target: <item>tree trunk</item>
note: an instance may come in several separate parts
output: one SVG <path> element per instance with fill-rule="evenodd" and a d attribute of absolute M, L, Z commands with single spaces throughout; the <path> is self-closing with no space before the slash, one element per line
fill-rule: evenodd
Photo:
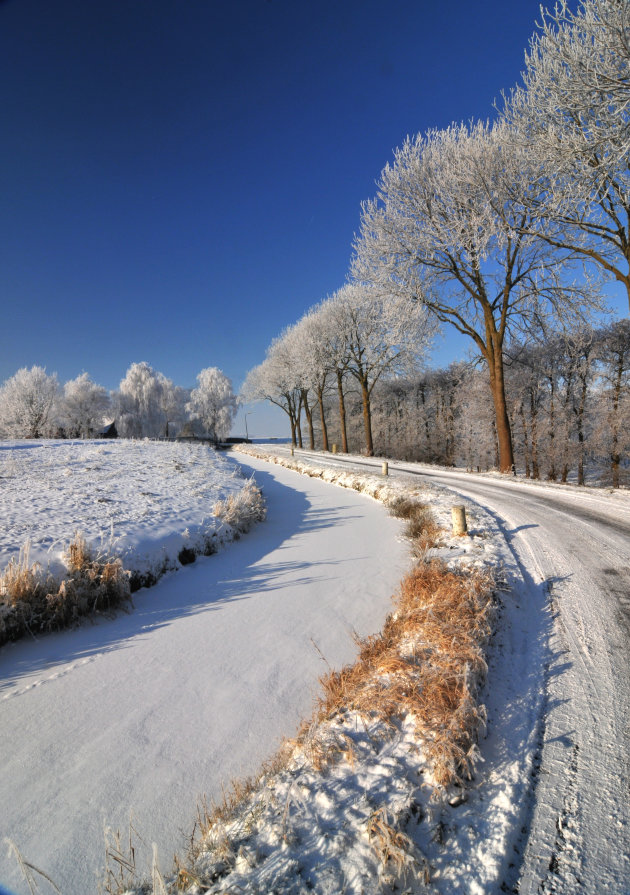
<path fill-rule="evenodd" d="M 302 405 L 303 405 L 309 432 L 309 445 L 311 451 L 315 449 L 314 431 L 313 429 L 312 410 L 308 401 L 308 395 L 306 390 L 302 390 Z"/>
<path fill-rule="evenodd" d="M 549 378 L 551 394 L 550 405 L 549 430 L 549 437 L 550 445 L 549 449 L 550 459 L 550 464 L 547 479 L 550 481 L 556 481 L 555 448 L 555 384 L 552 378 Z"/>
<path fill-rule="evenodd" d="M 573 368 L 571 367 L 565 381 L 565 395 L 563 403 L 563 435 L 562 458 L 562 465 L 561 482 L 566 484 L 568 477 L 569 467 L 570 457 L 569 459 L 570 432 L 571 427 L 570 422 L 570 404 L 572 403 L 573 381 Z"/>
<path fill-rule="evenodd" d="M 337 369 L 337 379 L 339 402 L 340 428 L 341 430 L 342 450 L 343 453 L 348 453 L 348 446 L 346 420 L 345 400 L 343 390 L 343 375 L 341 371 Z"/>
<path fill-rule="evenodd" d="M 620 350 L 613 390 L 612 442 L 611 453 L 611 468 L 613 488 L 617 489 L 620 485 L 620 467 L 621 457 L 619 449 L 619 406 L 623 373 L 623 354 Z"/>
<path fill-rule="evenodd" d="M 524 405 L 522 400 L 519 405 L 518 413 L 520 417 L 523 430 L 524 446 L 524 457 L 525 475 L 528 480 L 531 476 L 530 466 L 529 447 L 527 424 L 524 412 Z"/>
<path fill-rule="evenodd" d="M 499 460 L 499 470 L 503 473 L 514 473 L 514 461 L 511 430 L 505 394 L 505 389 L 502 351 L 499 349 L 494 352 L 494 363 L 490 363 L 490 381 L 495 413 L 496 434 L 498 442 Z"/>
<path fill-rule="evenodd" d="M 588 388 L 587 375 L 581 376 L 581 387 L 580 402 L 576 412 L 577 419 L 576 423 L 578 440 L 578 485 L 585 485 L 584 466 L 585 445 L 584 426 L 584 417 Z"/>
<path fill-rule="evenodd" d="M 328 437 L 324 406 L 323 397 L 323 389 L 318 389 L 318 400 L 322 432 L 322 450 L 327 452 L 329 449 Z"/>
<path fill-rule="evenodd" d="M 371 417 L 370 394 L 365 380 L 360 381 L 362 396 L 362 403 L 366 450 L 366 456 L 374 456 Z"/>
<path fill-rule="evenodd" d="M 533 479 L 538 480 L 540 476 L 538 457 L 537 424 L 537 412 L 533 386 L 530 389 L 530 406 L 531 428 L 531 440 L 532 462 L 532 475 Z"/>

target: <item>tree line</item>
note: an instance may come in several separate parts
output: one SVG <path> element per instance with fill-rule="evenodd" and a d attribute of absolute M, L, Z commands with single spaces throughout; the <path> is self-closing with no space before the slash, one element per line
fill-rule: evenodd
<path fill-rule="evenodd" d="M 520 386 L 514 371 L 525 367 L 525 357 L 540 355 L 539 343 L 552 333 L 566 345 L 589 340 L 593 321 L 605 310 L 599 287 L 610 278 L 623 286 L 630 304 L 630 5 L 624 0 L 581 0 L 576 12 L 563 0 L 550 12 L 543 12 L 541 25 L 532 38 L 521 83 L 505 95 L 494 123 L 457 124 L 407 139 L 381 173 L 375 198 L 362 204 L 360 229 L 354 243 L 348 283 L 273 340 L 263 363 L 248 375 L 243 392 L 246 400 L 269 399 L 288 413 L 293 442 L 302 440 L 302 416 L 306 422 L 309 444 L 313 444 L 316 410 L 324 448 L 329 444 L 324 395 L 335 388 L 339 406 L 339 434 L 343 451 L 348 445 L 348 420 L 344 384 L 351 382 L 359 393 L 366 453 L 374 453 L 373 395 L 397 388 L 421 367 L 436 328 L 449 327 L 468 337 L 481 363 L 469 386 L 479 390 L 480 370 L 485 378 L 486 441 L 496 452 L 496 464 L 502 472 L 514 471 L 517 459 L 535 476 L 540 446 L 536 400 L 515 412 Z M 562 443 L 562 433 L 553 434 L 582 374 L 577 367 L 557 374 L 557 383 L 570 384 L 570 398 L 554 390 L 555 373 L 550 376 L 549 439 Z M 627 399 L 625 373 L 618 378 L 617 407 Z"/>
<path fill-rule="evenodd" d="M 584 484 L 589 480 L 602 481 L 616 487 L 629 481 L 628 469 L 623 466 L 630 452 L 630 321 L 622 320 L 596 330 L 589 329 L 553 336 L 546 344 L 528 345 L 514 342 L 506 354 L 506 386 L 510 424 L 512 428 L 516 469 L 528 478 Z M 498 468 L 499 447 L 494 420 L 494 411 L 484 372 L 474 361 L 452 363 L 448 368 L 421 372 L 417 376 L 383 379 L 373 394 L 372 420 L 376 453 L 399 459 L 464 467 L 473 472 Z M 364 450 L 361 420 L 360 395 L 351 387 L 345 396 L 349 450 Z M 340 429 L 331 397 L 326 406 L 329 419 L 329 440 L 341 445 Z M 321 430 L 315 424 L 315 447 L 322 446 Z"/>
<path fill-rule="evenodd" d="M 182 388 L 145 362 L 131 364 L 117 390 L 112 393 L 95 383 L 86 372 L 60 386 L 56 374 L 49 374 L 41 367 L 21 368 L 0 387 L 0 436 L 7 438 L 69 437 L 84 438 L 95 437 L 107 422 L 115 421 L 117 433 L 123 437 L 171 437 L 178 434 L 203 435 L 219 441 L 228 436 L 238 406 L 230 380 L 216 367 L 206 368 L 199 373 L 196 388 Z"/>

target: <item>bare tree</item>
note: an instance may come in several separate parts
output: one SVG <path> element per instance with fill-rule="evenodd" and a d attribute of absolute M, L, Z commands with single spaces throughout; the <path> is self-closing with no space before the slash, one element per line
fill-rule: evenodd
<path fill-rule="evenodd" d="M 506 399 L 503 349 L 509 332 L 524 326 L 531 317 L 577 313 L 593 299 L 561 282 L 558 260 L 549 246 L 528 232 L 529 209 L 514 198 L 527 193 L 529 180 L 525 154 L 510 142 L 505 124 L 467 126 L 462 125 L 410 139 L 395 153 L 394 162 L 383 169 L 376 198 L 363 206 L 361 231 L 353 267 L 356 277 L 392 293 L 413 299 L 430 311 L 437 319 L 471 338 L 487 365 L 494 406 L 501 472 L 512 471 L 514 463 L 510 421 Z"/>
<path fill-rule="evenodd" d="M 331 322 L 345 345 L 346 351 L 345 371 L 356 379 L 361 391 L 366 454 L 370 457 L 374 452 L 371 418 L 371 394 L 376 384 L 382 377 L 412 371 L 417 368 L 433 335 L 423 307 L 404 296 L 387 295 L 381 290 L 356 282 L 342 287 L 331 299 Z"/>
<path fill-rule="evenodd" d="M 300 417 L 302 402 L 302 390 L 290 346 L 286 337 L 288 330 L 273 341 L 263 362 L 248 373 L 240 392 L 243 402 L 268 400 L 283 410 L 289 418 L 292 444 L 302 446 L 300 423 Z"/>
<path fill-rule="evenodd" d="M 318 405 L 322 438 L 322 449 L 328 452 L 328 429 L 326 419 L 325 400 L 335 360 L 330 353 L 325 313 L 322 313 L 321 304 L 308 311 L 297 324 L 294 331 L 294 343 L 295 363 L 299 371 L 300 384 L 302 385 L 302 400 L 309 423 L 311 442 L 311 448 L 314 448 L 313 426 L 308 397 L 309 391 L 313 392 Z"/>
<path fill-rule="evenodd" d="M 582 0 L 574 13 L 566 0 L 560 0 L 553 13 L 544 14 L 540 31 L 532 38 L 522 84 L 511 93 L 504 111 L 520 143 L 528 149 L 536 188 L 529 193 L 530 209 L 538 214 L 533 222 L 540 236 L 558 249 L 574 251 L 623 285 L 630 305 L 630 170 L 627 162 L 630 151 L 630 6 L 626 0 Z"/>
<path fill-rule="evenodd" d="M 627 452 L 630 442 L 628 432 L 630 404 L 629 386 L 630 382 L 630 321 L 626 319 L 612 324 L 602 336 L 599 354 L 603 367 L 602 376 L 605 385 L 608 408 L 608 426 L 606 444 L 613 487 L 617 489 L 620 485 L 620 476 L 623 453 Z"/>

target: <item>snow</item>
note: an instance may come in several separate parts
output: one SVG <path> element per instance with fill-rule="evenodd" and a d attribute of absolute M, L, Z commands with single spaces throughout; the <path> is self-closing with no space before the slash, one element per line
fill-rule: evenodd
<path fill-rule="evenodd" d="M 94 440 L 86 441 L 0 441 L 0 510 L 4 523 L 0 530 L 0 569 L 30 541 L 30 559 L 57 574 L 64 572 L 63 551 L 78 529 L 98 552 L 122 557 L 124 568 L 142 573 L 159 574 L 163 569 L 177 565 L 177 556 L 184 546 L 202 551 L 205 539 L 220 535 L 223 527 L 212 511 L 216 502 L 242 490 L 243 480 L 236 468 L 225 457 L 204 445 L 150 441 Z"/>
<path fill-rule="evenodd" d="M 146 874 L 154 841 L 158 844 L 162 869 L 170 870 L 173 851 L 181 851 L 193 828 L 198 797 L 218 798 L 231 778 L 251 774 L 310 711 L 318 677 L 326 668 L 321 655 L 334 666 L 349 661 L 355 653 L 352 630 L 363 634 L 380 629 L 389 606 L 389 598 L 408 563 L 406 544 L 399 539 L 400 525 L 375 502 L 252 460 L 245 464 L 246 474 L 254 471 L 267 499 L 268 519 L 227 549 L 186 567 L 134 595 L 134 611 L 75 630 L 9 645 L 0 652 L 0 749 L 4 759 L 0 782 L 0 836 L 13 838 L 26 858 L 49 874 L 66 895 L 94 892 L 105 865 L 103 831 L 106 824 L 126 835 L 130 815 L 146 846 L 136 839 L 139 872 Z M 0 852 L 0 879 L 20 894 L 29 892 L 12 859 Z M 236 472 L 239 467 L 227 458 L 225 467 Z"/>
<path fill-rule="evenodd" d="M 505 477 L 468 475 L 460 471 L 432 468 L 418 464 L 390 463 L 391 482 L 429 489 L 432 504 L 447 522 L 449 505 L 464 502 L 471 522 L 470 538 L 462 538 L 457 549 L 451 540 L 439 553 L 450 562 L 497 562 L 503 584 L 497 627 L 489 653 L 489 670 L 485 693 L 489 733 L 480 745 L 483 761 L 464 801 L 452 807 L 447 799 L 438 812 L 433 843 L 422 849 L 431 869 L 431 892 L 495 893 L 509 891 L 524 893 L 626 893 L 630 862 L 629 773 L 627 758 L 627 732 L 630 721 L 630 676 L 627 659 L 630 642 L 630 503 L 626 494 L 524 482 Z M 272 449 L 278 462 L 326 469 L 325 476 L 356 484 L 366 476 L 372 479 L 380 461 L 357 457 L 331 458 L 300 451 L 293 460 L 286 449 Z M 408 892 L 424 891 L 422 882 L 407 880 Z M 345 818 L 338 816 L 335 828 L 343 831 Z M 322 884 L 316 891 L 335 891 Z M 302 891 L 280 886 L 278 891 Z"/>
<path fill-rule="evenodd" d="M 381 461 L 316 455 L 274 447 L 275 458 L 347 487 L 345 491 L 279 466 L 238 455 L 248 474 L 254 471 L 269 503 L 269 520 L 225 552 L 183 570 L 136 596 L 137 611 L 91 628 L 13 646 L 0 654 L 0 747 L 6 759 L 0 786 L 0 803 L 9 806 L 7 830 L 30 860 L 50 872 L 68 895 L 92 890 L 103 861 L 99 841 L 104 822 L 125 831 L 129 808 L 148 846 L 139 850 L 139 875 L 148 876 L 151 841 L 158 844 L 162 873 L 168 879 L 171 855 L 193 828 L 195 798 L 202 792 L 215 799 L 231 776 L 251 775 L 309 711 L 323 655 L 333 668 L 353 658 L 351 631 L 378 631 L 408 559 L 399 524 L 357 490 L 380 498 L 412 488 L 447 528 L 454 502 L 466 505 L 470 532 L 463 538 L 446 537 L 436 553 L 450 565 L 495 568 L 499 584 L 494 634 L 488 648 L 488 675 L 482 694 L 488 717 L 487 735 L 479 742 L 482 760 L 465 792 L 436 793 L 421 742 L 405 721 L 393 733 L 350 713 L 331 723 L 327 735 L 349 737 L 354 756 L 319 774 L 295 752 L 292 761 L 262 778 L 243 813 L 226 828 L 236 845 L 229 876 L 210 851 L 199 858 L 199 867 L 218 874 L 211 891 L 302 893 L 401 891 L 473 895 L 625 892 L 630 874 L 627 737 L 630 720 L 630 678 L 627 660 L 630 637 L 630 495 L 474 475 L 415 464 L 390 463 L 390 477 L 379 476 Z M 0 878 L 24 893 L 12 862 L 0 863 Z M 394 858 L 384 864 L 377 859 L 387 847 Z M 41 775 L 42 761 L 55 772 Z"/>

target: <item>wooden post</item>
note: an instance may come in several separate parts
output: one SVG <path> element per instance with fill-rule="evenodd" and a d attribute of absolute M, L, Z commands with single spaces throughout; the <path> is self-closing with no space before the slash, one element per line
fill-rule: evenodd
<path fill-rule="evenodd" d="M 461 536 L 467 534 L 467 526 L 465 506 L 463 505 L 456 505 L 452 507 L 452 532 L 454 536 Z"/>
<path fill-rule="evenodd" d="M 388 471 L 388 463 L 387 461 L 383 461 L 382 466 L 382 472 L 383 476 L 388 476 L 389 472 Z"/>
<path fill-rule="evenodd" d="M 291 450 L 291 455 L 293 458 L 294 454 L 294 448 L 292 445 Z"/>
<path fill-rule="evenodd" d="M 335 443 L 333 443 L 332 446 L 332 452 L 333 454 L 337 454 L 338 450 L 338 445 Z"/>

